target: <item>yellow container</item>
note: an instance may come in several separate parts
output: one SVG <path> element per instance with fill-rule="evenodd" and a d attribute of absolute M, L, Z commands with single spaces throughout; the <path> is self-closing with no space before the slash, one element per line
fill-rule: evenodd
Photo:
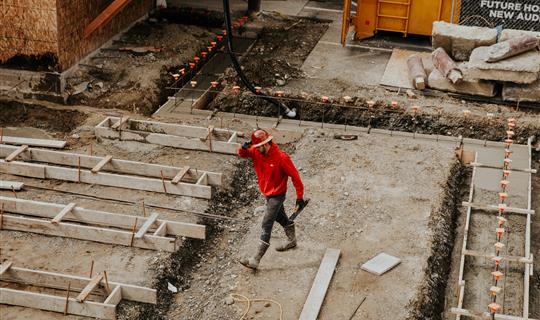
<path fill-rule="evenodd" d="M 344 15 L 342 32 L 347 32 L 349 22 L 355 26 L 355 39 L 361 39 L 371 37 L 378 31 L 390 31 L 403 33 L 405 37 L 409 34 L 424 35 L 431 35 L 433 22 L 441 20 L 449 22 L 451 20 L 452 0 L 357 0 L 356 16 L 349 18 L 349 10 L 344 10 Z M 350 8 L 350 4 L 351 0 L 344 0 L 344 9 Z M 342 42 L 344 42 L 344 34 L 342 34 Z M 459 7 L 459 1 L 457 1 L 456 7 Z"/>

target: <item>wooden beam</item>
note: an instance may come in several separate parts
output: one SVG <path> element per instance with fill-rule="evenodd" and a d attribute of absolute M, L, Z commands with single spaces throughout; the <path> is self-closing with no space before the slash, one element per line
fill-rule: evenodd
<path fill-rule="evenodd" d="M 83 302 L 89 295 L 99 284 L 103 279 L 103 274 L 97 274 L 90 280 L 86 286 L 80 293 L 76 298 L 77 303 L 78 302 Z"/>
<path fill-rule="evenodd" d="M 502 258 L 504 263 L 504 261 L 517 262 L 527 264 L 532 264 L 533 262 L 532 258 L 523 257 L 515 256 L 497 256 Z M 482 253 L 478 251 L 466 249 L 463 253 L 465 255 L 477 257 L 479 257 L 491 259 L 495 257 L 497 257 L 493 254 L 490 254 Z"/>
<path fill-rule="evenodd" d="M 77 205 L 74 203 L 70 203 L 64 207 L 51 221 L 51 223 L 56 224 L 57 224 L 63 219 L 66 214 L 72 211 L 72 209 Z"/>
<path fill-rule="evenodd" d="M 503 169 L 502 165 L 501 167 L 486 165 L 477 162 L 473 162 L 469 164 L 472 166 L 496 169 L 504 170 Z M 536 169 L 526 168 L 527 169 L 509 168 L 510 171 L 514 171 L 530 173 L 536 173 L 537 171 Z"/>
<path fill-rule="evenodd" d="M 172 180 L 171 183 L 176 184 L 180 182 L 185 175 L 189 172 L 190 168 L 189 166 L 186 166 L 182 168 L 178 173 Z"/>
<path fill-rule="evenodd" d="M 111 126 L 112 129 L 117 130 L 121 129 L 129 119 L 129 117 L 127 116 L 123 116 L 125 117 L 120 118 L 116 123 Z"/>
<path fill-rule="evenodd" d="M 451 307 L 450 312 L 457 315 L 464 316 L 477 319 L 491 320 L 493 318 L 491 314 L 487 312 L 474 312 L 461 308 L 452 308 Z M 519 317 L 509 315 L 499 314 L 495 314 L 494 319 L 497 320 L 534 320 L 536 319 Z"/>
<path fill-rule="evenodd" d="M 9 214 L 3 214 L 3 229 L 35 233 L 97 242 L 118 245 L 130 246 L 132 236 L 131 232 L 109 228 L 94 227 L 70 223 L 60 222 L 55 225 L 46 220 L 21 217 Z M 134 239 L 133 246 L 145 249 L 160 250 L 171 252 L 176 250 L 176 238 L 161 237 L 150 235 L 146 235 L 141 239 Z"/>
<path fill-rule="evenodd" d="M 110 127 L 110 122 L 117 121 L 118 118 L 106 118 L 112 120 L 108 121 L 103 121 L 94 128 L 96 136 L 102 139 L 109 139 L 125 141 L 134 141 L 143 142 L 178 148 L 195 150 L 210 151 L 209 145 L 205 142 L 208 135 L 208 128 L 181 125 L 177 125 L 155 122 L 136 120 L 130 120 L 130 130 L 125 130 L 120 133 Z M 231 154 L 236 154 L 237 150 L 241 145 L 235 141 L 230 141 L 231 131 L 227 130 L 214 128 L 212 140 L 212 152 Z M 243 136 L 242 132 L 232 131 L 235 136 Z"/>
<path fill-rule="evenodd" d="M 5 288 L 0 288 L 0 304 L 4 304 L 38 309 L 63 313 L 65 308 L 66 298 L 52 295 Z M 116 306 L 96 302 L 88 301 L 81 303 L 72 298 L 69 298 L 69 307 L 68 314 L 78 315 L 83 316 L 102 319 L 116 319 Z"/>
<path fill-rule="evenodd" d="M 6 260 L 8 261 L 4 261 L 0 266 L 0 275 L 4 274 L 11 266 L 12 265 L 12 261 Z"/>
<path fill-rule="evenodd" d="M 63 220 L 83 223 L 87 224 L 131 230 L 133 227 L 136 217 L 138 222 L 136 227 L 140 228 L 148 218 L 144 217 L 91 210 L 79 207 L 72 208 L 71 215 L 65 216 Z M 6 197 L 0 196 L 0 204 L 4 204 L 4 211 L 13 213 L 50 219 L 54 218 L 59 211 L 63 209 L 66 205 L 52 203 Z M 176 236 L 181 236 L 201 239 L 205 239 L 205 226 L 197 224 L 158 219 L 156 223 L 160 224 L 167 223 L 166 234 L 158 234 L 161 236 L 168 234 Z"/>
<path fill-rule="evenodd" d="M 337 263 L 340 255 L 340 249 L 327 249 L 320 266 L 311 289 L 299 318 L 299 320 L 316 320 L 317 318 L 323 302 Z"/>
<path fill-rule="evenodd" d="M 23 145 L 19 147 L 6 157 L 5 160 L 7 162 L 13 161 L 15 158 L 28 149 L 29 146 L 27 145 Z"/>
<path fill-rule="evenodd" d="M 91 170 L 92 173 L 97 173 L 108 163 L 112 160 L 112 156 L 111 155 L 107 155 L 94 167 Z"/>
<path fill-rule="evenodd" d="M 68 282 L 71 282 L 71 288 L 76 291 L 81 291 L 87 285 L 91 278 L 82 276 L 77 276 L 38 270 L 29 269 L 12 266 L 7 272 L 0 276 L 1 281 L 26 284 L 26 285 L 57 289 L 66 291 Z M 113 291 L 119 285 L 122 290 L 122 298 L 128 300 L 139 302 L 157 304 L 157 298 L 156 289 L 154 289 L 127 284 L 109 281 L 109 285 Z"/>
<path fill-rule="evenodd" d="M 10 144 L 15 145 L 25 145 L 39 147 L 60 148 L 64 148 L 66 144 L 66 141 L 46 139 L 38 139 L 21 137 L 7 136 L 3 136 L 2 143 Z"/>
<path fill-rule="evenodd" d="M 152 214 L 144 223 L 135 235 L 135 238 L 138 239 L 143 238 L 143 237 L 153 224 L 156 222 L 159 215 L 160 214 L 154 213 L 152 213 Z"/>
<path fill-rule="evenodd" d="M 6 162 L 0 159 L 0 172 L 36 178 L 45 178 L 65 181 L 76 182 L 130 189 L 149 191 L 163 193 L 163 182 L 159 179 L 123 175 L 99 172 L 94 174 L 89 170 L 81 170 L 47 165 L 43 166 L 45 172 L 42 177 L 40 172 L 36 172 L 34 164 L 30 164 L 16 161 L 12 162 Z M 207 199 L 211 198 L 212 191 L 210 186 L 185 183 L 172 184 L 170 181 L 165 181 L 167 193 Z"/>
<path fill-rule="evenodd" d="M 20 155 L 20 161 L 30 160 L 33 162 L 42 162 L 48 165 L 52 164 L 72 167 L 77 168 L 79 159 L 81 168 L 92 169 L 104 158 L 90 155 L 42 149 L 29 148 L 30 152 Z M 161 171 L 167 179 L 172 179 L 181 169 L 181 167 L 166 166 L 126 160 L 112 159 L 104 168 L 104 170 L 116 173 L 150 177 L 161 178 Z M 220 186 L 222 183 L 222 174 L 201 170 L 192 169 L 189 170 L 187 178 L 194 182 L 206 171 L 209 179 L 209 184 L 213 186 Z M 0 144 L 0 158 L 8 155 L 18 148 L 14 146 L 4 145 Z M 31 163 L 37 166 L 44 166 L 44 164 L 39 164 Z"/>
<path fill-rule="evenodd" d="M 489 211 L 498 211 L 498 206 L 494 205 L 476 204 L 477 203 L 465 202 L 465 201 L 461 204 L 465 207 L 470 207 L 474 209 Z M 518 208 L 510 207 L 506 207 L 504 211 L 506 213 L 513 213 L 529 215 L 531 214 L 535 214 L 534 210 Z"/>
<path fill-rule="evenodd" d="M 7 190 L 16 190 L 16 191 L 20 190 L 24 187 L 24 183 L 11 181 L 0 180 L 0 189 Z"/>
<path fill-rule="evenodd" d="M 120 12 L 125 6 L 131 2 L 131 0 L 115 0 L 104 10 L 92 21 L 85 27 L 83 34 L 84 38 L 88 38 L 93 32 L 106 24 Z"/>

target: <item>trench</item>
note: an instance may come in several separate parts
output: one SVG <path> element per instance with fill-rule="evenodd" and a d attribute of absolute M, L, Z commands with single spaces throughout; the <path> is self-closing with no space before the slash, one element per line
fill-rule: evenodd
<path fill-rule="evenodd" d="M 459 207 L 461 202 L 463 186 L 468 170 L 457 161 L 451 169 L 446 183 L 444 196 L 439 208 L 431 212 L 429 224 L 431 235 L 431 251 L 428 259 L 426 268 L 422 271 L 424 275 L 420 288 L 415 296 L 409 303 L 408 307 L 410 311 L 406 319 L 409 320 L 423 320 L 427 319 L 440 320 L 445 309 L 445 294 L 451 269 L 452 254 L 455 242 L 457 218 L 459 214 Z"/>

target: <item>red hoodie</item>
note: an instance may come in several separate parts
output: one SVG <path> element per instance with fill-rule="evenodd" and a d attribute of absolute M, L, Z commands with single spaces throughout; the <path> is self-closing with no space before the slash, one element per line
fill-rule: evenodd
<path fill-rule="evenodd" d="M 291 160 L 288 154 L 280 150 L 276 144 L 272 143 L 270 148 L 265 156 L 255 148 L 244 149 L 240 147 L 238 150 L 238 155 L 243 158 L 247 157 L 251 158 L 258 178 L 258 182 L 261 192 L 267 197 L 282 195 L 286 193 L 288 177 L 291 177 L 294 186 L 296 190 L 297 199 L 303 199 L 304 187 L 300 177 L 298 171 Z"/>

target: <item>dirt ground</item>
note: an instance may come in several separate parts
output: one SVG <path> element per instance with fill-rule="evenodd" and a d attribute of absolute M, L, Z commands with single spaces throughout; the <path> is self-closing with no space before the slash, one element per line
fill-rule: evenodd
<path fill-rule="evenodd" d="M 264 204 L 249 162 L 231 156 L 184 150 L 131 142 L 96 141 L 92 128 L 106 116 L 129 115 L 143 120 L 158 108 L 170 92 L 165 88 L 172 83 L 171 73 L 186 65 L 221 29 L 219 16 L 209 15 L 206 26 L 195 25 L 199 13 L 172 11 L 143 21 L 80 67 L 68 82 L 71 95 L 68 106 L 45 102 L 0 100 L 0 124 L 8 134 L 39 138 L 66 139 L 69 151 L 99 155 L 111 154 L 116 158 L 178 166 L 187 165 L 205 170 L 224 173 L 224 184 L 210 201 L 147 192 L 18 177 L 0 174 L 1 179 L 23 181 L 28 187 L 17 195 L 21 198 L 64 203 L 75 202 L 83 207 L 141 216 L 140 202 L 170 207 L 177 210 L 154 209 L 164 218 L 181 221 L 204 223 L 209 230 L 207 241 L 185 239 L 176 253 L 168 253 L 2 230 L 0 234 L 0 260 L 11 259 L 17 266 L 76 274 L 88 274 L 91 259 L 95 261 L 94 271 L 107 270 L 111 280 L 158 288 L 158 305 L 152 306 L 122 301 L 117 312 L 118 319 L 239 319 L 246 306 L 244 302 L 228 300 L 232 292 L 252 298 L 268 298 L 278 301 L 283 309 L 285 319 L 294 319 L 299 315 L 326 248 L 341 248 L 341 256 L 319 319 L 348 319 L 360 301 L 366 298 L 353 319 L 453 319 L 444 312 L 451 307 L 456 258 L 460 255 L 459 241 L 464 209 L 456 206 L 466 197 L 468 178 L 454 159 L 454 145 L 378 135 L 360 135 L 357 141 L 335 140 L 329 130 L 308 129 L 305 133 L 288 133 L 287 144 L 280 145 L 292 155 L 306 186 L 306 196 L 313 201 L 297 220 L 299 248 L 279 254 L 272 248 L 285 238 L 281 227 L 275 226 L 272 245 L 256 274 L 238 265 L 237 258 L 254 250 L 260 230 L 261 213 L 255 214 L 253 209 Z M 307 78 L 301 70 L 302 64 L 327 28 L 327 22 L 286 17 L 268 12 L 250 28 L 256 30 L 263 26 L 259 40 L 242 63 L 249 78 L 269 92 L 283 90 L 289 98 L 286 105 L 297 108 L 300 119 L 423 133 L 458 136 L 500 141 L 505 135 L 504 118 L 517 117 L 516 142 L 522 143 L 530 136 L 540 134 L 540 114 L 533 110 L 517 110 L 513 107 L 464 101 L 443 95 L 409 97 L 403 92 L 392 92 L 382 88 L 352 86 L 348 83 Z M 277 116 L 276 109 L 246 93 L 232 94 L 230 88 L 239 81 L 230 69 L 226 74 L 226 88 L 208 108 L 250 114 Z M 531 279 L 531 316 L 540 317 L 540 233 L 537 228 L 540 218 L 533 216 L 532 252 L 535 257 L 534 275 Z M 401 264 L 383 276 L 372 275 L 359 269 L 362 263 L 383 251 L 401 258 Z M 64 316 L 54 313 L 1 305 L 0 319 L 57 319 Z M 279 309 L 275 304 L 255 303 L 246 317 L 253 319 L 278 319 Z M 137 55 L 117 51 L 122 47 L 154 46 L 162 51 Z M 540 213 L 540 176 L 534 175 L 533 208 Z M 193 117 L 175 123 L 183 122 L 202 126 L 219 125 L 219 121 Z M 234 119 L 225 126 L 249 132 L 253 126 Z M 187 213 L 183 209 L 222 215 L 224 219 L 211 219 Z M 108 201 L 68 194 L 62 190 L 132 202 Z M 355 108 L 348 109 L 320 104 L 321 95 L 328 95 L 331 103 Z M 292 209 L 294 198 L 291 185 L 286 207 Z M 168 282 L 180 289 L 176 295 L 167 290 Z M 421 111 L 414 116 L 410 111 L 411 105 L 420 105 Z M 390 101 L 398 101 L 399 110 L 391 109 Z M 369 100 L 376 102 L 372 109 L 366 110 Z M 352 103 L 344 102 L 345 95 L 352 96 Z M 11 192 L 0 191 L 1 196 L 12 196 Z"/>

